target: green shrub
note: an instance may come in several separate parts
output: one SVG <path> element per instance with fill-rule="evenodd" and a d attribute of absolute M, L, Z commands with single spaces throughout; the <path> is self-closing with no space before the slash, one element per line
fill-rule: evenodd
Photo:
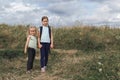
<path fill-rule="evenodd" d="M 22 56 L 23 56 L 23 50 L 12 50 L 8 49 L 6 50 L 0 50 L 0 59 L 4 58 L 7 59 L 11 59 L 16 58 Z"/>
<path fill-rule="evenodd" d="M 102 40 L 103 36 L 101 37 L 102 32 L 101 31 L 100 29 L 88 28 L 83 29 L 78 27 L 79 28 L 74 27 L 76 28 L 65 29 L 67 28 L 60 28 L 55 30 L 54 32 L 55 32 L 54 36 L 55 48 L 68 49 L 77 49 L 85 51 L 96 51 L 105 50 L 105 45 Z"/>
<path fill-rule="evenodd" d="M 83 38 L 78 42 L 75 44 L 79 44 L 78 49 L 85 51 L 94 51 L 105 50 L 105 46 L 104 43 L 100 42 L 99 42 L 91 37 L 90 34 L 91 33 L 86 33 L 88 34 L 85 34 Z"/>

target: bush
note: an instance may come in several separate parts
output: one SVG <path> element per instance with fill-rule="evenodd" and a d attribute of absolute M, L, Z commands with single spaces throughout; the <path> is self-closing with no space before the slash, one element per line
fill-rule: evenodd
<path fill-rule="evenodd" d="M 94 51 L 105 50 L 105 46 L 104 43 L 98 41 L 94 39 L 95 37 L 95 35 L 93 39 L 90 34 L 91 33 L 86 33 L 88 34 L 85 34 L 83 38 L 81 40 L 80 39 L 78 43 L 76 40 L 77 43 L 75 44 L 79 44 L 77 48 L 84 51 Z"/>
<path fill-rule="evenodd" d="M 9 59 L 17 58 L 18 57 L 23 56 L 23 51 L 21 50 L 12 50 L 8 49 L 6 50 L 0 50 L 0 59 L 4 58 Z"/>
<path fill-rule="evenodd" d="M 102 35 L 103 35 L 103 34 L 100 29 L 96 28 L 95 29 L 93 28 L 82 28 L 76 27 L 78 28 L 74 27 L 76 28 L 72 28 L 68 29 L 64 28 L 55 29 L 54 33 L 55 32 L 54 36 L 55 48 L 66 49 L 77 49 L 85 51 L 96 51 L 105 50 L 106 47 L 102 40 L 103 40 L 104 36 L 100 36 Z"/>

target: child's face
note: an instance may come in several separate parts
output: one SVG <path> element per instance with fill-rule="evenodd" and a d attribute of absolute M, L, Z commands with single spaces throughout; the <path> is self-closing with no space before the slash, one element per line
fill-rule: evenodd
<path fill-rule="evenodd" d="M 30 28 L 30 35 L 35 35 L 36 33 L 36 29 L 34 28 Z"/>
<path fill-rule="evenodd" d="M 48 26 L 48 19 L 43 19 L 42 24 L 44 26 Z"/>

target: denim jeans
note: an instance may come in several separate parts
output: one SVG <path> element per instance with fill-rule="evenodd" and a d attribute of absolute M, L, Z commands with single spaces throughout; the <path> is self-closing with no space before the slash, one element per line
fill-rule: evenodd
<path fill-rule="evenodd" d="M 42 67 L 47 66 L 48 60 L 48 55 L 50 51 L 50 43 L 41 43 L 42 47 L 41 46 L 40 51 L 41 57 L 40 55 L 41 59 L 40 60 L 41 64 L 41 68 L 44 68 Z"/>

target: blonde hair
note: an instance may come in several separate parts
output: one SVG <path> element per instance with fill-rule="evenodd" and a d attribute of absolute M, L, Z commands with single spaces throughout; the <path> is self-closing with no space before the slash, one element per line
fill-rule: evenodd
<path fill-rule="evenodd" d="M 34 26 L 29 26 L 29 27 L 27 31 L 27 36 L 30 35 L 30 28 L 35 28 L 35 35 L 37 38 L 38 31 L 36 27 Z"/>

